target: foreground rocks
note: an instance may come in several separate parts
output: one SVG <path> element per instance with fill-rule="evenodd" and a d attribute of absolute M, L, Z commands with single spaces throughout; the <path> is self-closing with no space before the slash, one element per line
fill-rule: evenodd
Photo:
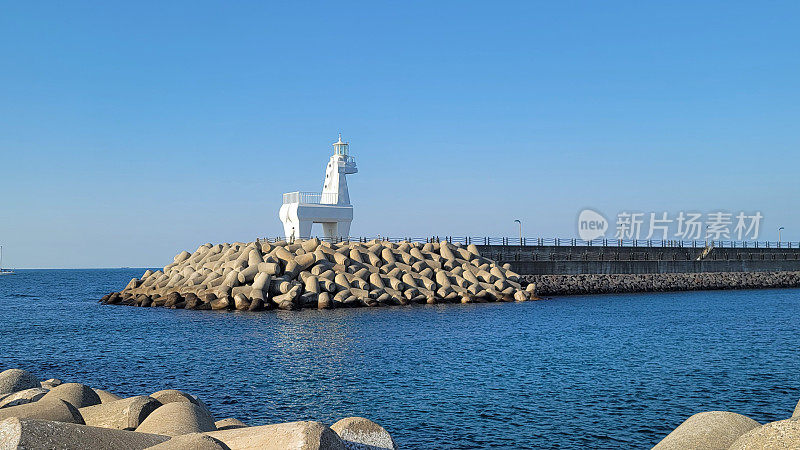
<path fill-rule="evenodd" d="M 710 450 L 734 450 L 757 449 L 763 450 L 780 449 L 800 449 L 800 401 L 792 417 L 788 419 L 776 421 L 762 425 L 754 420 L 742 415 L 730 412 L 720 411 L 702 412 L 689 417 L 674 430 L 653 447 L 654 450 L 672 450 L 687 449 Z"/>
<path fill-rule="evenodd" d="M 390 434 L 382 427 L 367 419 L 359 417 L 349 417 L 336 422 L 331 427 L 343 440 L 347 448 L 366 448 L 370 449 L 379 448 L 398 448 Z"/>
<path fill-rule="evenodd" d="M 397 445 L 387 431 L 376 423 L 360 417 L 345 418 L 330 427 L 320 422 L 308 421 L 256 426 L 250 426 L 235 418 L 216 420 L 207 406 L 196 397 L 178 390 L 163 390 L 150 395 L 124 398 L 77 383 L 62 384 L 57 380 L 40 381 L 31 373 L 17 368 L 0 372 L 0 401 L 12 396 L 24 403 L 0 407 L 0 449 L 28 449 L 47 448 L 70 449 L 207 449 L 211 450 L 234 449 L 372 449 L 396 449 Z M 36 388 L 45 391 L 44 395 L 23 394 Z"/>
<path fill-rule="evenodd" d="M 310 239 L 291 243 L 283 241 L 201 245 L 194 253 L 181 252 L 163 270 L 147 271 L 139 278 L 134 278 L 122 291 L 108 294 L 101 299 L 101 303 L 148 307 L 162 307 L 180 309 L 256 311 L 273 309 L 332 308 L 393 305 L 511 301 L 523 301 L 535 299 L 533 292 L 521 284 L 519 275 L 489 259 L 481 256 L 475 245 L 463 246 L 446 242 L 427 243 L 393 242 L 381 241 L 332 243 Z"/>
<path fill-rule="evenodd" d="M 755 428 L 760 427 L 759 423 L 745 416 L 731 412 L 717 411 L 712 411 L 695 414 L 687 419 L 653 448 L 660 450 L 699 449 L 727 449 L 742 435 Z"/>
<path fill-rule="evenodd" d="M 542 275 L 526 275 L 521 277 L 523 284 L 535 285 L 536 295 L 565 295 L 677 291 L 698 290 L 774 288 L 800 287 L 800 272 L 710 272 L 706 273 L 625 274 Z"/>

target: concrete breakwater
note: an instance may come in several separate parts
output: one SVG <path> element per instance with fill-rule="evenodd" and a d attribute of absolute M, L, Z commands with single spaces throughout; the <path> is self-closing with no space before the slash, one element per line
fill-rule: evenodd
<path fill-rule="evenodd" d="M 290 243 L 284 241 L 202 245 L 194 253 L 182 252 L 162 270 L 146 271 L 141 278 L 133 278 L 122 291 L 108 294 L 101 299 L 101 303 L 148 307 L 161 306 L 170 308 L 256 311 L 277 308 L 288 310 L 343 307 L 500 301 L 525 301 L 534 298 L 532 290 L 524 288 L 517 273 L 481 255 L 475 245 L 463 246 L 446 242 L 428 243 L 393 242 L 381 241 L 333 243 L 311 239 Z"/>
<path fill-rule="evenodd" d="M 585 274 L 625 274 L 670 273 L 740 272 L 763 272 L 800 271 L 800 247 L 716 247 L 646 246 L 642 247 L 566 245 L 558 246 L 523 246 L 510 245 L 477 245 L 478 249 L 482 255 L 503 264 L 509 264 L 512 270 L 522 275 Z"/>
<path fill-rule="evenodd" d="M 735 272 L 689 273 L 637 274 L 592 274 L 570 275 L 525 275 L 520 278 L 525 282 L 535 286 L 535 295 L 565 295 L 619 293 L 730 289 L 740 289 L 800 287 L 800 271 L 792 272 Z"/>
<path fill-rule="evenodd" d="M 123 398 L 103 390 L 94 389 L 79 383 L 64 383 L 56 379 L 41 381 L 31 373 L 21 369 L 8 369 L 0 373 L 0 449 L 56 448 L 61 449 L 198 449 L 202 450 L 271 449 L 397 449 L 396 443 L 383 427 L 367 419 L 359 417 L 345 418 L 329 426 L 315 420 L 256 426 L 250 426 L 235 418 L 216 419 L 208 406 L 195 396 L 178 390 L 164 390 L 145 395 Z"/>
<path fill-rule="evenodd" d="M 773 449 L 795 449 L 800 448 L 800 401 L 790 418 L 763 424 L 743 415 L 725 411 L 714 411 L 697 413 L 688 418 L 656 445 L 652 450 L 672 450 L 695 449 L 718 450 Z"/>

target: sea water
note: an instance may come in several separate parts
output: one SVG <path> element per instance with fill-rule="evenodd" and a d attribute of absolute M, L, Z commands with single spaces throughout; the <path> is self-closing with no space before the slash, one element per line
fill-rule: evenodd
<path fill-rule="evenodd" d="M 329 424 L 348 416 L 365 416 L 384 426 L 404 448 L 646 448 L 656 443 L 692 413 L 727 409 L 763 422 L 789 418 L 800 394 L 800 289 L 720 291 L 566 297 L 523 303 L 385 307 L 321 311 L 217 312 L 98 305 L 97 301 L 103 294 L 120 289 L 145 269 L 113 270 L 36 270 L 0 277 L 0 370 L 13 367 L 28 369 L 43 379 L 55 377 L 130 396 L 174 387 L 199 396 L 219 419 L 233 416 L 252 425 L 301 420 L 319 420 Z"/>

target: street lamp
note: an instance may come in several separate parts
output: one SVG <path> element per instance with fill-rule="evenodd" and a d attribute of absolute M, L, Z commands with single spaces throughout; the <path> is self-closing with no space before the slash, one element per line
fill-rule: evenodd
<path fill-rule="evenodd" d="M 784 227 L 779 227 L 778 230 L 778 242 L 780 248 L 781 238 L 781 230 L 784 230 Z"/>
<path fill-rule="evenodd" d="M 523 245 L 522 230 L 522 224 L 521 220 L 517 219 L 515 219 L 514 222 L 519 224 L 519 231 L 520 241 L 520 245 Z"/>

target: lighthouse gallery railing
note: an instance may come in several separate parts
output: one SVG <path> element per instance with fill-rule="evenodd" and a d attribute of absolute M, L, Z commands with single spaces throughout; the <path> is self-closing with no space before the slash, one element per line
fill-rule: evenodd
<path fill-rule="evenodd" d="M 308 204 L 338 204 L 338 193 L 332 193 L 306 192 L 295 191 L 297 192 L 283 193 L 283 204 L 295 203 Z"/>

